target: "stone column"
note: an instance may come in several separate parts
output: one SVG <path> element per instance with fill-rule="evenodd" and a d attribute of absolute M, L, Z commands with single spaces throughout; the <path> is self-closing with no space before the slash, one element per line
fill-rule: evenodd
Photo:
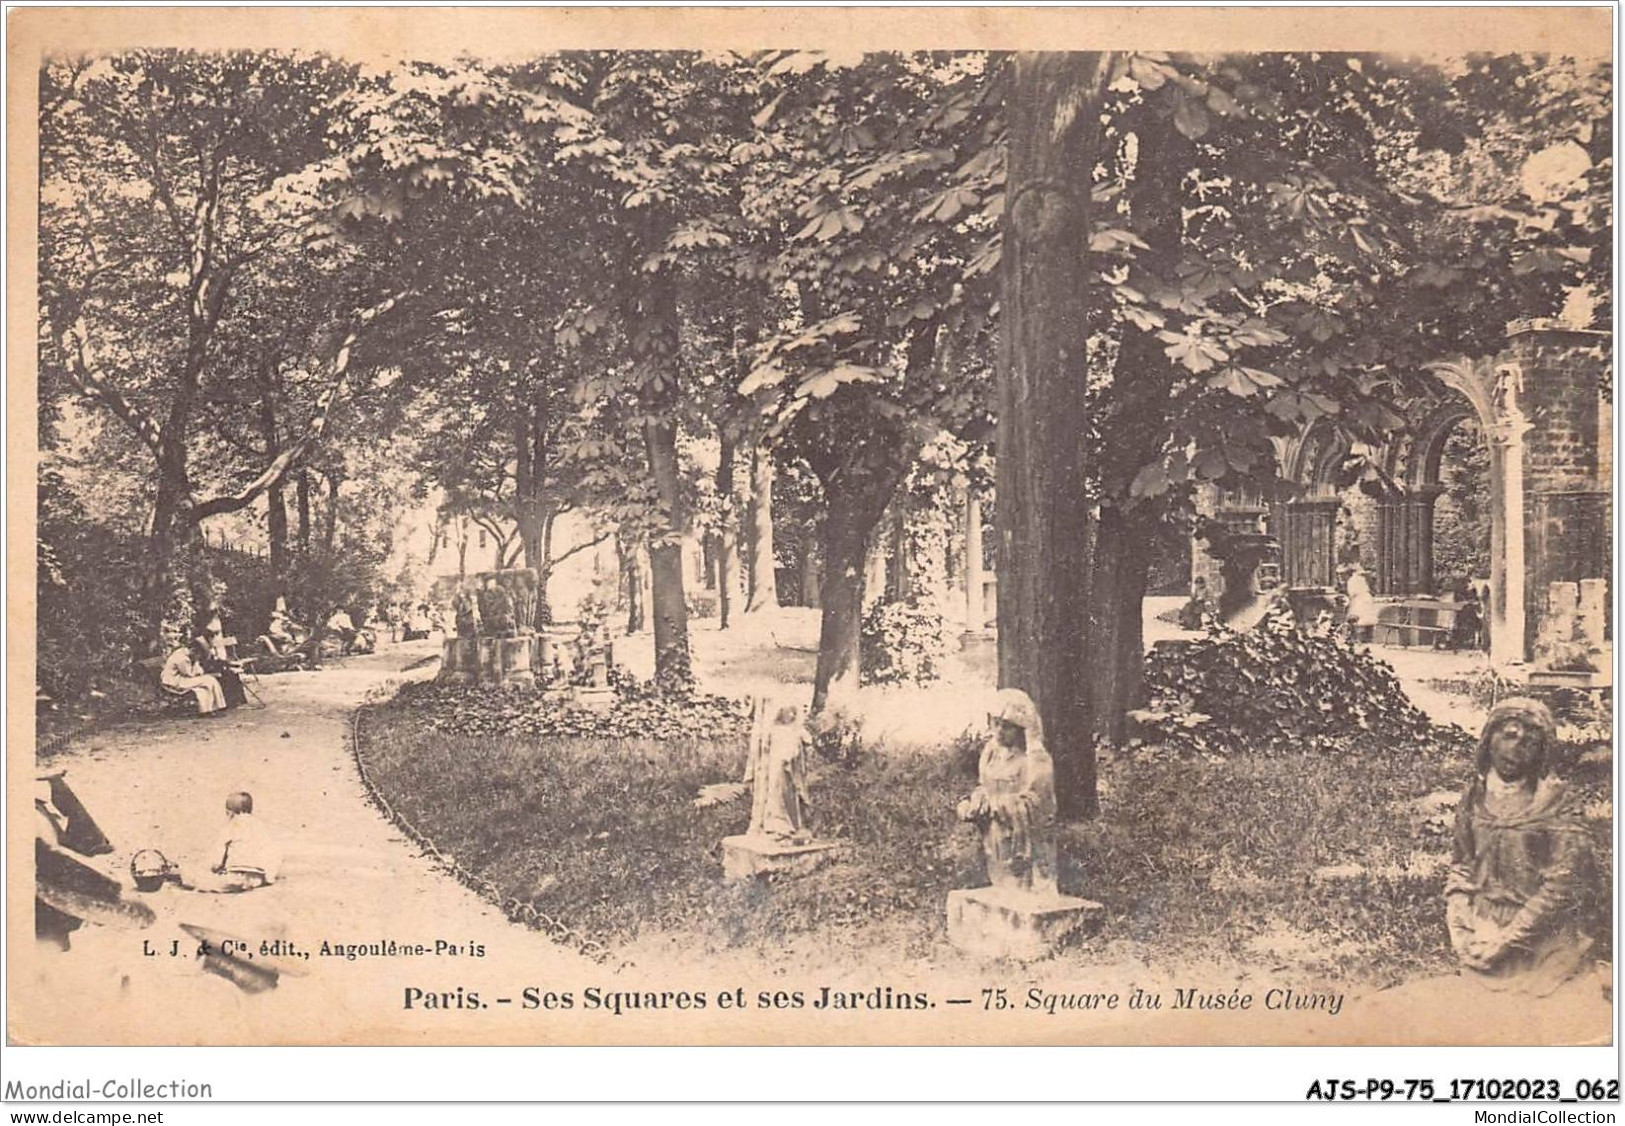
<path fill-rule="evenodd" d="M 981 633 L 985 624 L 985 609 L 983 601 L 983 549 L 981 504 L 974 494 L 967 490 L 965 513 L 965 562 L 964 571 L 965 593 L 965 630 L 969 633 Z"/>
<path fill-rule="evenodd" d="M 1287 587 L 1334 587 L 1336 583 L 1336 522 L 1339 506 L 1337 498 L 1289 502 L 1283 510 L 1282 545 L 1283 579 Z"/>
<path fill-rule="evenodd" d="M 879 528 L 872 534 L 865 560 L 865 572 L 863 602 L 865 611 L 874 602 L 884 598 L 886 594 L 887 562 L 887 537 L 882 535 Z"/>
<path fill-rule="evenodd" d="M 1388 596 L 1408 594 L 1407 584 L 1408 572 L 1406 561 L 1404 532 L 1406 509 L 1404 498 L 1396 496 L 1385 496 L 1377 502 L 1377 565 L 1374 594 Z"/>
<path fill-rule="evenodd" d="M 1419 487 L 1406 500 L 1406 573 L 1408 577 L 1409 594 L 1436 594 L 1433 563 L 1433 519 L 1435 502 L 1443 490 L 1442 485 L 1432 484 Z"/>
<path fill-rule="evenodd" d="M 1525 597 L 1523 494 L 1523 443 L 1528 424 L 1514 402 L 1506 403 L 1496 400 L 1496 424 L 1486 432 L 1490 443 L 1491 519 L 1491 578 L 1488 621 L 1491 665 L 1498 667 L 1510 664 L 1521 664 L 1525 658 Z"/>

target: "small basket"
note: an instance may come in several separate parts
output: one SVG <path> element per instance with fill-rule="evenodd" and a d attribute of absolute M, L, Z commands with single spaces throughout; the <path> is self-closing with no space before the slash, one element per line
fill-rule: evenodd
<path fill-rule="evenodd" d="M 159 851 L 152 849 L 145 849 L 136 853 L 131 862 L 130 869 L 131 877 L 137 890 L 143 892 L 154 892 L 160 889 L 168 880 L 173 870 L 166 857 Z"/>

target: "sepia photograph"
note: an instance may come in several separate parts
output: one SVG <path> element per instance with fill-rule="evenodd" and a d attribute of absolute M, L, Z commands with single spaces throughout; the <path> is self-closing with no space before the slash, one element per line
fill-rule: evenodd
<path fill-rule="evenodd" d="M 39 9 L 9 16 L 10 604 L 7 1040 L 15 1046 L 370 1045 L 1610 1045 L 1614 1043 L 1613 9 L 1534 7 L 1424 13 L 1359 9 L 1027 12 L 857 12 L 622 10 L 276 9 L 204 12 Z M 1440 1079 L 1433 1099 L 1618 1099 L 1535 1078 Z"/>

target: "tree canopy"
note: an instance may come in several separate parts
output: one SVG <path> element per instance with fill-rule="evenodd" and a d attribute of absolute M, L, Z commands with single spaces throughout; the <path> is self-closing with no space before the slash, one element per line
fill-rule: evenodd
<path fill-rule="evenodd" d="M 1281 441 L 1318 423 L 1368 446 L 1394 431 L 1433 359 L 1492 352 L 1514 316 L 1608 317 L 1611 306 L 1611 75 L 1606 65 L 1522 55 L 1412 61 L 1372 54 L 1293 52 L 1225 55 L 584 51 L 498 64 L 470 59 L 356 65 L 316 54 L 145 50 L 47 62 L 41 72 L 40 343 L 43 441 L 92 420 L 110 435 L 101 458 L 146 506 L 145 619 L 154 635 L 173 614 L 176 561 L 202 521 L 264 505 L 274 568 L 285 568 L 289 487 L 304 513 L 317 477 L 333 496 L 386 445 L 411 465 L 412 489 L 499 533 L 502 555 L 549 573 L 553 520 L 574 507 L 650 562 L 657 670 L 672 685 L 688 679 L 687 604 L 680 543 L 699 526 L 732 543 L 736 457 L 750 456 L 756 509 L 773 460 L 816 477 L 823 605 L 815 704 L 855 683 L 866 558 L 883 511 L 922 460 L 996 458 L 1007 684 L 1037 679 L 1075 811 L 1092 806 L 1088 746 L 1119 735 L 1140 667 L 1139 613 L 1154 536 L 1188 527 L 1199 488 L 1282 489 Z M 1068 593 L 1048 625 L 1031 608 L 1060 584 Z"/>

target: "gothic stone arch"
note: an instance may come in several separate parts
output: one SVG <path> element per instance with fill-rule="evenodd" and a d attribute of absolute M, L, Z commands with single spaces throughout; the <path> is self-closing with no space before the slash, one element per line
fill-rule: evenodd
<path fill-rule="evenodd" d="M 1493 358 L 1446 361 L 1428 365 L 1441 384 L 1465 400 L 1489 444 L 1491 563 L 1489 614 L 1492 664 L 1502 665 L 1537 658 L 1555 644 L 1577 641 L 1601 644 L 1607 631 L 1607 583 L 1611 575 L 1611 457 L 1603 454 L 1603 418 L 1612 411 L 1600 391 L 1609 360 L 1610 334 L 1570 329 L 1551 321 L 1519 321 L 1509 326 L 1509 346 Z M 1463 414 L 1460 407 L 1447 405 L 1418 421 L 1402 471 L 1413 510 L 1425 509 L 1425 552 L 1431 557 L 1431 517 L 1443 440 Z"/>
<path fill-rule="evenodd" d="M 1280 461 L 1286 479 L 1296 487 L 1296 495 L 1278 507 L 1283 581 L 1291 588 L 1335 588 L 1337 584 L 1337 526 L 1340 501 L 1334 478 L 1351 449 L 1344 434 L 1321 420 L 1307 427 L 1302 434 L 1282 446 Z"/>
<path fill-rule="evenodd" d="M 1439 493 L 1440 455 L 1452 429 L 1464 419 L 1475 418 L 1488 445 L 1491 536 L 1488 616 L 1493 664 L 1520 663 L 1576 638 L 1599 644 L 1608 632 L 1606 584 L 1611 574 L 1611 454 L 1604 431 L 1612 407 L 1600 391 L 1612 341 L 1607 333 L 1575 331 L 1550 322 L 1524 321 L 1509 326 L 1509 346 L 1495 357 L 1446 360 L 1427 365 L 1440 391 L 1414 407 L 1405 430 L 1375 453 L 1389 480 L 1378 501 L 1374 575 L 1377 594 L 1389 597 L 1434 595 L 1433 508 Z M 1296 496 L 1276 508 L 1282 543 L 1283 578 L 1294 587 L 1335 585 L 1336 469 L 1350 450 L 1334 428 L 1318 422 L 1280 447 L 1280 465 Z"/>

